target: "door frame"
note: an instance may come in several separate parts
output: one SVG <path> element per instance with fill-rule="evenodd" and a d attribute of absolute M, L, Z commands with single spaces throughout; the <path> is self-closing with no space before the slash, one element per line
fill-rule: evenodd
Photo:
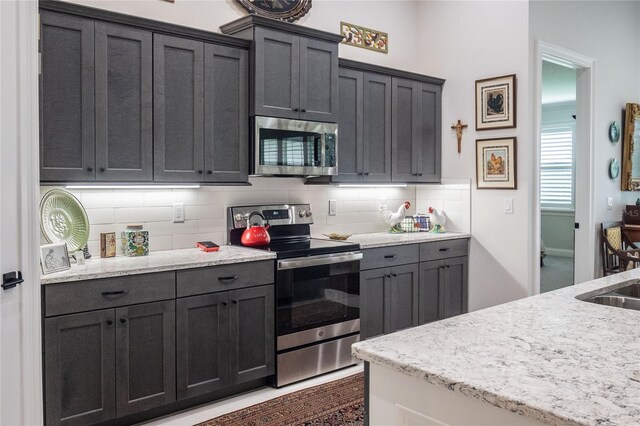
<path fill-rule="evenodd" d="M 38 53 L 39 18 L 37 1 L 14 0 L 1 3 L 2 13 L 12 15 L 12 19 L 5 19 L 0 29 L 0 72 L 7 71 L 8 79 L 14 75 L 15 96 L 0 97 L 0 108 L 15 111 L 15 128 L 12 133 L 15 137 L 1 142 L 5 144 L 15 144 L 18 155 L 16 159 L 20 172 L 16 184 L 21 195 L 19 202 L 19 229 L 20 241 L 15 242 L 19 260 L 18 268 L 23 272 L 24 282 L 8 292 L 19 292 L 20 316 L 14 320 L 21 331 L 18 351 L 21 355 L 19 376 L 20 383 L 15 384 L 14 392 L 19 394 L 20 406 L 13 409 L 19 410 L 20 424 L 39 425 L 43 423 L 41 308 L 41 292 L 39 258 L 40 237 L 38 208 L 40 195 L 39 180 L 39 61 Z"/>
<path fill-rule="evenodd" d="M 591 58 L 564 48 L 537 39 L 535 43 L 534 82 L 534 139 L 533 198 L 532 202 L 533 212 L 533 266 L 532 294 L 540 294 L 540 270 L 539 266 L 541 225 L 540 192 L 540 170 L 542 107 L 542 62 L 547 61 L 571 68 L 576 70 L 576 115 L 581 118 L 576 121 L 576 137 L 581 143 L 575 145 L 575 181 L 582 184 L 575 187 L 575 222 L 580 224 L 580 228 L 575 231 L 574 258 L 574 283 L 579 283 L 595 279 L 595 252 L 596 230 L 593 211 L 595 192 L 594 178 L 591 172 L 594 166 L 594 122 L 595 60 Z"/>

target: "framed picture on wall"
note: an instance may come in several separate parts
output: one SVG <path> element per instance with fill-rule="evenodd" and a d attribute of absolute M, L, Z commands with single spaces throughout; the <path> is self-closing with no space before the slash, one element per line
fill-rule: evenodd
<path fill-rule="evenodd" d="M 476 130 L 482 130 L 512 128 L 516 128 L 516 74 L 485 79 L 476 81 Z"/>
<path fill-rule="evenodd" d="M 516 152 L 516 137 L 509 138 L 501 138 L 476 140 L 477 186 L 478 189 L 517 189 Z"/>

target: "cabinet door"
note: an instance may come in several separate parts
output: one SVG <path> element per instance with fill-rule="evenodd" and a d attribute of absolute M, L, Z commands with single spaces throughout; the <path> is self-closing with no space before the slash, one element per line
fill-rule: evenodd
<path fill-rule="evenodd" d="M 231 291 L 229 293 L 230 304 L 229 315 L 229 360 L 232 384 L 242 383 L 274 374 L 275 354 L 274 285 L 269 285 Z"/>
<path fill-rule="evenodd" d="M 295 119 L 299 118 L 300 82 L 300 37 L 292 34 L 275 31 L 263 28 L 256 28 L 254 42 L 255 56 L 254 73 L 255 71 L 252 111 L 255 115 Z"/>
<path fill-rule="evenodd" d="M 419 282 L 418 278 L 419 270 L 418 264 L 409 264 L 390 268 L 390 272 L 391 278 L 385 292 L 385 304 L 389 313 L 388 317 L 389 319 L 387 333 L 391 333 L 403 329 L 418 325 L 418 288 Z"/>
<path fill-rule="evenodd" d="M 178 299 L 176 303 L 177 323 L 177 399 L 184 399 L 214 391 L 229 385 L 228 350 L 228 292 L 215 293 Z"/>
<path fill-rule="evenodd" d="M 151 181 L 153 176 L 152 145 L 153 141 L 152 128 L 153 123 L 152 106 L 152 36 L 151 32 L 100 22 L 95 23 L 95 45 L 96 157 L 96 181 Z"/>
<path fill-rule="evenodd" d="M 128 306 L 116 309 L 116 361 L 117 415 L 119 417 L 167 404 L 176 400 L 175 361 L 175 300 Z"/>
<path fill-rule="evenodd" d="M 420 125 L 418 110 L 418 85 L 415 81 L 393 78 L 392 99 L 392 181 L 409 182 L 414 181 L 418 178 L 416 145 L 415 140 L 419 137 Z"/>
<path fill-rule="evenodd" d="M 385 334 L 385 323 L 387 322 L 388 314 L 387 309 L 385 309 L 385 285 L 390 277 L 388 268 L 381 268 L 360 272 L 360 301 L 361 337 L 363 340 L 369 338 Z"/>
<path fill-rule="evenodd" d="M 459 257 L 443 260 L 445 272 L 443 281 L 441 280 L 442 285 L 441 292 L 443 313 L 442 317 L 447 318 L 467 312 L 468 288 L 467 290 L 468 274 L 468 257 Z"/>
<path fill-rule="evenodd" d="M 205 44 L 205 156 L 206 182 L 246 182 L 248 178 L 248 127 L 248 54 L 247 50 L 209 44 Z"/>
<path fill-rule="evenodd" d="M 154 34 L 154 180 L 167 182 L 204 181 L 204 175 L 204 43 L 192 40 Z"/>
<path fill-rule="evenodd" d="M 338 143 L 338 175 L 331 178 L 333 182 L 362 182 L 363 176 L 363 72 L 347 69 L 339 69 L 339 107 L 338 126 L 339 130 Z"/>
<path fill-rule="evenodd" d="M 44 324 L 44 360 L 46 421 L 46 425 L 79 425 L 99 423 L 115 418 L 115 381 L 114 368 L 115 338 L 114 311 L 110 309 L 85 313 L 46 318 Z"/>
<path fill-rule="evenodd" d="M 419 277 L 420 281 L 419 288 L 419 304 L 418 308 L 419 316 L 419 325 L 423 324 L 441 319 L 442 315 L 440 308 L 440 289 L 443 278 L 443 273 L 444 265 L 442 261 L 438 260 L 434 261 L 420 262 L 420 273 Z"/>
<path fill-rule="evenodd" d="M 338 44 L 319 40 L 300 37 L 300 118 L 305 120 L 327 122 L 337 122 L 338 118 Z"/>
<path fill-rule="evenodd" d="M 364 116 L 363 120 L 364 148 L 364 181 L 387 182 L 391 181 L 391 152 L 392 142 L 391 107 L 392 81 L 391 77 L 376 74 L 364 73 Z"/>
<path fill-rule="evenodd" d="M 417 146 L 413 147 L 417 158 L 417 170 L 418 176 L 415 180 L 419 182 L 440 182 L 441 178 L 441 130 L 442 126 L 441 111 L 441 95 L 442 87 L 435 84 L 419 83 L 418 99 L 419 113 L 419 124 L 420 126 L 419 137 L 414 140 Z"/>
<path fill-rule="evenodd" d="M 42 11 L 40 15 L 41 23 L 41 63 L 42 67 L 40 85 L 40 180 L 45 181 L 91 181 L 95 179 L 94 88 L 94 20 Z"/>

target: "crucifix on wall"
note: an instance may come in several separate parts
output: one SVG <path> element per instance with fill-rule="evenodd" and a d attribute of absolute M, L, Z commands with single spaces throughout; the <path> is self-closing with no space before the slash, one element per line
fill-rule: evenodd
<path fill-rule="evenodd" d="M 469 126 L 467 124 L 463 124 L 461 120 L 457 120 L 457 123 L 452 125 L 451 128 L 456 130 L 457 141 L 457 145 L 458 153 L 461 153 L 461 145 L 462 135 L 463 129 L 467 128 Z"/>

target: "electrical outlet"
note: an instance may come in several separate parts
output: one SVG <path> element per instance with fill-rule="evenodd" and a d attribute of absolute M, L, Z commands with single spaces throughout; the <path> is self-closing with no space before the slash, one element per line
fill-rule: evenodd
<path fill-rule="evenodd" d="M 507 214 L 513 214 L 513 199 L 507 198 L 509 199 L 504 199 L 504 213 Z"/>
<path fill-rule="evenodd" d="M 607 197 L 607 205 L 606 209 L 608 210 L 612 210 L 613 208 L 613 198 L 611 197 Z"/>
<path fill-rule="evenodd" d="M 183 223 L 185 219 L 184 210 L 184 203 L 174 203 L 173 206 L 173 223 Z"/>
<path fill-rule="evenodd" d="M 337 201 L 335 200 L 329 200 L 329 216 L 335 216 L 337 213 Z"/>

